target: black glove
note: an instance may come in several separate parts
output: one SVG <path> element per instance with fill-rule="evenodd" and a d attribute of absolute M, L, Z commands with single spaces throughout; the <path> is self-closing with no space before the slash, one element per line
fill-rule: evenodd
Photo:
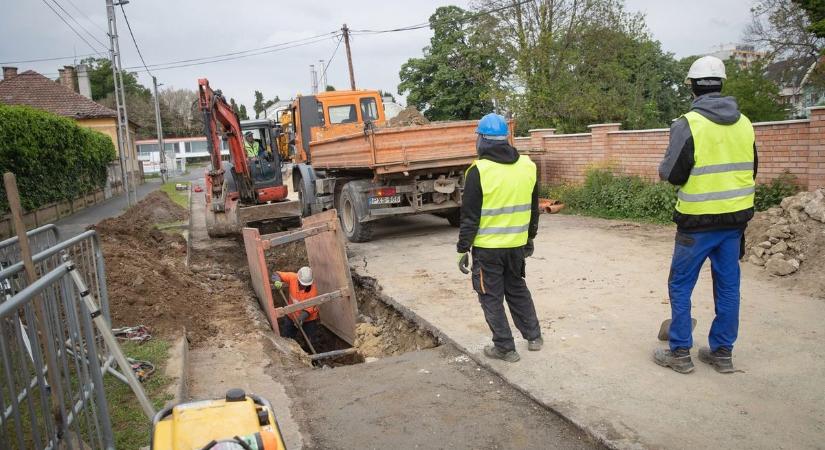
<path fill-rule="evenodd" d="M 296 320 L 296 322 L 299 326 L 303 324 L 305 320 L 309 317 L 309 313 L 305 310 L 301 311 Z"/>
<path fill-rule="evenodd" d="M 524 247 L 524 255 L 525 257 L 529 257 L 533 255 L 534 251 L 534 244 L 532 239 L 528 239 L 528 240 Z"/>
<path fill-rule="evenodd" d="M 458 253 L 457 258 L 459 270 L 465 274 L 469 273 L 468 265 L 469 267 L 469 260 L 468 251 L 463 253 Z"/>

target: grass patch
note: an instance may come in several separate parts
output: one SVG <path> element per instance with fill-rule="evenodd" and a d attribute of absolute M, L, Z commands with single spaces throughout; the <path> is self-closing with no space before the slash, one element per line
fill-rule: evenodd
<path fill-rule="evenodd" d="M 128 385 L 108 374 L 104 381 L 115 440 L 116 448 L 131 449 L 137 449 L 149 445 L 151 429 L 151 420 L 146 418 L 134 394 Z M 156 371 L 148 380 L 143 383 L 144 390 L 156 409 L 162 408 L 167 401 L 174 397 L 166 391 L 174 380 L 164 375 L 164 369 L 169 356 L 170 343 L 160 339 L 154 338 L 143 345 L 129 342 L 121 343 L 121 347 L 127 356 L 135 359 L 148 361 L 155 365 Z"/>
<path fill-rule="evenodd" d="M 191 187 L 191 182 L 184 182 L 178 183 L 174 182 L 170 182 L 162 185 L 160 189 L 164 192 L 176 203 L 183 207 L 183 208 L 188 209 L 189 195 L 189 190 L 181 191 L 176 190 L 176 184 L 184 184 Z"/>

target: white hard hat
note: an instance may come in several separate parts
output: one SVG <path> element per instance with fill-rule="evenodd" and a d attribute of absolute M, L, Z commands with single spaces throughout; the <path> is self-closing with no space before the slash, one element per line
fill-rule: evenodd
<path fill-rule="evenodd" d="M 314 281 L 312 270 L 310 267 L 303 266 L 305 267 L 301 267 L 297 273 L 298 280 L 300 285 L 307 287 L 311 286 Z"/>
<path fill-rule="evenodd" d="M 705 56 L 696 60 L 691 66 L 685 80 L 685 84 L 691 84 L 691 79 L 714 78 L 726 79 L 726 74 L 724 62 L 715 56 Z"/>

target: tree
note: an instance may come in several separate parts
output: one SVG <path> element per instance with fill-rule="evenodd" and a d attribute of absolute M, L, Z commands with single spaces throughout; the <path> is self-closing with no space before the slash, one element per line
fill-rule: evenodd
<path fill-rule="evenodd" d="M 337 89 L 334 86 L 330 85 L 326 85 L 325 90 L 327 92 L 335 91 Z"/>
<path fill-rule="evenodd" d="M 110 59 L 89 57 L 80 62 L 86 65 L 92 92 L 92 99 L 96 101 L 102 100 L 109 95 L 114 93 L 114 80 L 111 63 Z M 124 89 L 127 93 L 151 96 L 150 90 L 139 83 L 135 74 L 130 72 L 124 71 L 123 76 Z"/>
<path fill-rule="evenodd" d="M 804 10 L 805 10 L 811 23 L 807 30 L 820 38 L 825 38 L 825 0 L 793 0 L 793 2 L 800 6 Z"/>
<path fill-rule="evenodd" d="M 255 101 L 253 107 L 255 114 L 255 119 L 261 118 L 262 114 L 264 116 L 267 109 L 279 101 L 281 100 L 277 95 L 272 99 L 265 101 L 262 92 L 256 90 L 254 91 Z"/>
<path fill-rule="evenodd" d="M 478 3 L 480 9 L 497 11 L 491 14 L 498 20 L 496 30 L 502 30 L 502 38 L 494 43 L 513 59 L 515 92 L 511 100 L 521 132 L 530 128 L 553 127 L 562 132 L 584 131 L 589 124 L 618 121 L 628 128 L 665 126 L 685 108 L 690 99 L 681 85 L 684 75 L 672 54 L 663 51 L 659 42 L 650 38 L 642 15 L 626 13 L 621 0 L 537 0 L 526 2 L 510 0 L 483 0 Z"/>
<path fill-rule="evenodd" d="M 185 137 L 200 136 L 204 134 L 202 115 L 199 109 L 198 100 L 198 95 L 194 90 L 186 89 L 175 89 L 170 87 L 163 89 L 159 92 L 161 112 L 163 124 L 164 135 L 170 137 Z"/>
<path fill-rule="evenodd" d="M 439 7 L 429 20 L 433 35 L 429 46 L 424 48 L 422 58 L 412 58 L 402 65 L 398 90 L 400 94 L 408 93 L 407 102 L 419 109 L 430 120 L 476 119 L 494 110 L 494 100 L 509 72 L 507 61 L 501 50 L 490 42 L 491 35 L 495 34 L 495 27 L 490 26 L 491 17 L 487 16 L 477 16 L 456 6 Z"/>
<path fill-rule="evenodd" d="M 747 66 L 742 65 L 730 58 L 726 63 L 726 72 L 727 78 L 723 85 L 722 94 L 735 97 L 742 113 L 752 121 L 772 121 L 785 119 L 787 113 L 780 101 L 779 90 L 778 86 L 764 76 L 765 62 L 759 60 Z"/>
<path fill-rule="evenodd" d="M 236 115 L 240 115 L 240 111 L 238 106 L 234 98 L 230 98 L 230 106 L 235 113 Z"/>
<path fill-rule="evenodd" d="M 821 55 L 825 46 L 825 37 L 822 33 L 825 26 L 823 22 L 823 12 L 825 1 L 821 0 L 806 0 L 789 2 L 784 0 L 759 0 L 752 9 L 752 20 L 746 31 L 746 39 L 753 44 L 766 48 L 771 52 L 773 56 L 787 58 L 801 58 Z M 812 18 L 817 21 L 812 24 Z"/>
<path fill-rule="evenodd" d="M 238 116 L 239 116 L 239 120 L 249 120 L 249 117 L 247 113 L 247 109 L 246 109 L 245 105 L 241 104 L 239 107 Z"/>

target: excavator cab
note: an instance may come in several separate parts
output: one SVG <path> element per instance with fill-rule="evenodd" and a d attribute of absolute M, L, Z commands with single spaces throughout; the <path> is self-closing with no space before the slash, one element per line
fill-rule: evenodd
<path fill-rule="evenodd" d="M 242 133 L 253 132 L 253 138 L 259 145 L 261 152 L 258 156 L 247 160 L 260 202 L 271 201 L 267 198 L 271 188 L 280 186 L 284 183 L 281 168 L 282 162 L 276 138 L 279 132 L 278 124 L 273 119 L 258 119 L 254 120 L 245 120 L 240 122 Z"/>

